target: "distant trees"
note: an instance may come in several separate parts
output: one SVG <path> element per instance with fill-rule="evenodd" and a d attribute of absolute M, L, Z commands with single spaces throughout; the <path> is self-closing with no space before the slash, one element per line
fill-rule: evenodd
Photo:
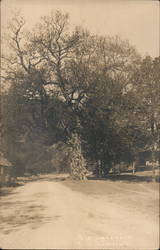
<path fill-rule="evenodd" d="M 160 160 L 160 97 L 159 93 L 160 89 L 160 57 L 153 59 L 149 56 L 148 56 L 143 59 L 143 60 L 138 70 L 135 72 L 134 77 L 134 88 L 138 99 L 141 106 L 141 111 L 140 124 L 146 129 L 146 133 L 148 133 L 149 138 L 147 142 L 146 141 L 146 146 L 145 148 L 150 151 L 151 151 L 151 160 L 153 163 L 153 171 L 156 160 Z"/>
<path fill-rule="evenodd" d="M 101 86 L 100 90 L 96 89 L 88 99 L 85 108 L 87 112 L 83 125 L 84 127 L 84 137 L 87 142 L 86 145 L 90 153 L 90 157 L 93 157 L 95 161 L 100 161 L 102 166 L 101 169 L 105 175 L 107 174 L 112 166 L 121 162 L 127 162 L 129 163 L 135 160 L 137 154 L 142 150 L 144 150 L 145 146 L 148 141 L 148 135 L 145 129 L 140 122 L 140 114 L 137 113 L 138 105 L 136 95 L 130 91 L 124 92 L 121 85 L 112 79 L 109 80 Z M 98 85 L 102 84 L 102 82 Z"/>
<path fill-rule="evenodd" d="M 6 130 L 6 144 L 12 140 L 11 145 L 22 145 L 33 142 L 49 146 L 58 142 L 68 143 L 75 134 L 81 150 L 77 151 L 77 155 L 81 154 L 75 162 L 79 159 L 79 164 L 81 171 L 80 177 L 84 172 L 84 156 L 100 164 L 101 174 L 107 175 L 112 166 L 123 161 L 132 162 L 140 150 L 151 144 L 146 126 L 154 121 L 154 136 L 152 135 L 152 145 L 157 132 L 157 121 L 159 114 L 156 104 L 157 92 L 155 92 L 152 105 L 149 96 L 154 87 L 158 88 L 158 69 L 159 61 L 145 58 L 143 62 L 133 46 L 117 37 L 105 37 L 93 35 L 79 27 L 69 30 L 69 16 L 58 11 L 48 16 L 43 17 L 33 30 L 24 31 L 25 22 L 23 17 L 15 17 L 12 21 L 8 38 L 10 49 L 8 54 L 2 55 L 3 66 L 2 75 L 3 83 L 11 86 L 4 96 L 6 103 L 5 108 L 7 112 L 4 119 Z M 145 103 L 154 111 L 149 114 Z M 72 160 L 71 166 L 75 165 Z M 150 87 L 150 91 L 146 85 Z M 145 87 L 145 91 L 141 90 Z"/>

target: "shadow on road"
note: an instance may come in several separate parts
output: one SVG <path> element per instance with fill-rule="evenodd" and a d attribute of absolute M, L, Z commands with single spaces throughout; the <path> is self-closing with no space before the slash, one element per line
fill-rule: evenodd
<path fill-rule="evenodd" d="M 19 184 L 24 184 L 28 182 L 40 181 L 44 180 L 42 181 L 63 181 L 67 179 L 68 178 L 68 174 L 51 174 L 45 175 L 41 174 L 43 175 L 35 175 L 27 177 L 20 177 L 18 178 Z"/>
<path fill-rule="evenodd" d="M 123 181 L 132 183 L 133 182 L 152 182 L 153 180 L 152 176 L 148 176 L 132 175 L 122 174 L 120 175 L 110 175 L 105 178 L 98 177 L 94 176 L 92 177 L 88 177 L 88 179 L 93 180 L 104 180 L 108 181 L 106 180 L 115 181 Z"/>
<path fill-rule="evenodd" d="M 40 205 L 34 204 L 34 200 L 20 201 L 14 200 L 14 198 L 9 197 L 9 199 L 2 201 L 1 202 L 1 210 L 2 212 L 0 218 L 1 223 L 0 226 L 0 231 L 5 234 L 9 234 L 11 232 L 16 230 L 20 230 L 26 223 L 29 228 L 35 229 L 41 226 L 45 223 L 49 221 L 51 219 L 48 217 L 44 216 L 43 212 L 45 208 L 45 206 L 44 205 Z"/>
<path fill-rule="evenodd" d="M 45 214 L 45 211 L 46 207 L 44 203 L 44 205 L 38 204 L 38 199 L 41 199 L 43 194 L 41 192 L 34 195 L 33 199 L 28 200 L 28 199 L 24 194 L 24 199 L 20 201 L 17 195 L 19 191 L 20 186 L 22 186 L 28 183 L 29 182 L 45 181 L 49 182 L 62 181 L 66 180 L 66 176 L 64 175 L 39 175 L 41 176 L 37 176 L 23 177 L 17 178 L 18 183 L 19 183 L 17 187 L 4 187 L 0 189 L 1 203 L 0 227 L 0 231 L 4 234 L 9 234 L 10 232 L 19 230 L 23 229 L 23 226 L 28 225 L 26 226 L 32 229 L 36 229 L 40 227 L 44 224 L 48 222 L 50 222 L 51 218 Z M 57 220 L 58 218 L 62 216 L 56 215 L 53 219 Z"/>
<path fill-rule="evenodd" d="M 3 189 L 1 186 L 0 191 L 0 197 L 5 196 L 11 195 L 16 193 L 15 189 L 11 188 L 13 187 L 7 188 L 3 187 Z"/>

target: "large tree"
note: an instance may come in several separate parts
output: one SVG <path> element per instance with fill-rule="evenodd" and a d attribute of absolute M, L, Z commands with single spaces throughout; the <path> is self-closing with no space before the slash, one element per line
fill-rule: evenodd
<path fill-rule="evenodd" d="M 71 30 L 69 27 L 69 16 L 58 11 L 52 13 L 48 16 L 42 17 L 39 23 L 30 31 L 24 31 L 25 22 L 22 17 L 17 17 L 13 18 L 10 28 L 9 41 L 10 49 L 8 54 L 3 55 L 3 76 L 4 82 L 10 83 L 13 89 L 19 89 L 24 99 L 30 103 L 32 117 L 37 126 L 41 127 L 41 131 L 57 131 L 58 137 L 68 138 L 72 138 L 75 133 L 77 138 L 83 138 L 83 145 L 87 144 L 88 152 L 94 146 L 93 154 L 95 159 L 103 161 L 103 165 L 109 165 L 117 159 L 121 160 L 124 156 L 126 151 L 128 155 L 135 142 L 141 133 L 143 137 L 143 133 L 138 126 L 137 138 L 133 136 L 137 128 L 137 120 L 133 122 L 136 115 L 135 110 L 136 97 L 132 88 L 134 70 L 139 68 L 141 60 L 134 47 L 131 46 L 128 41 L 124 41 L 117 37 L 105 37 L 93 35 L 79 27 Z M 38 102 L 40 114 L 38 118 L 33 106 Z M 128 124 L 132 122 L 132 127 Z M 83 147 L 81 153 L 84 152 Z"/>

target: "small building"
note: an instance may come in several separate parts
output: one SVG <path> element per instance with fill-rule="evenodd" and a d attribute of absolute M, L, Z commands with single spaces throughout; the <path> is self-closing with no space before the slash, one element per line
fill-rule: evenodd
<path fill-rule="evenodd" d="M 11 181 L 12 174 L 13 170 L 13 165 L 2 155 L 4 154 L 0 152 L 0 186 L 8 185 Z"/>

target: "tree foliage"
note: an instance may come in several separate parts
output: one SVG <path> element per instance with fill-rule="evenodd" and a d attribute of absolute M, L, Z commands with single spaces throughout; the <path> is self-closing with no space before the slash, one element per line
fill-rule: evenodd
<path fill-rule="evenodd" d="M 16 159 L 19 151 L 23 151 L 19 166 L 22 166 L 25 158 L 29 153 L 23 145 L 28 145 L 36 151 L 34 144 L 38 143 L 49 147 L 53 144 L 64 143 L 77 138 L 72 146 L 75 157 L 71 157 L 71 170 L 75 165 L 81 179 L 85 178 L 85 162 L 84 157 L 96 163 L 100 162 L 102 174 L 106 175 L 114 164 L 133 161 L 137 157 L 138 153 L 146 150 L 152 145 L 158 145 L 159 139 L 159 100 L 158 96 L 159 84 L 159 57 L 154 60 L 149 57 L 142 59 L 133 46 L 127 41 L 122 40 L 118 36 L 112 37 L 106 37 L 94 35 L 80 27 L 70 28 L 68 14 L 62 14 L 59 10 L 47 16 L 42 17 L 39 23 L 30 31 L 25 31 L 25 20 L 19 16 L 12 19 L 8 40 L 10 49 L 8 54 L 2 55 L 2 79 L 4 86 L 10 86 L 6 92 L 2 93 L 4 101 L 3 113 L 7 114 L 3 120 L 4 126 L 4 143 L 6 152 L 12 152 L 11 148 L 17 148 L 10 157 Z M 35 162 L 29 164 L 34 166 L 38 157 L 35 152 Z"/>

